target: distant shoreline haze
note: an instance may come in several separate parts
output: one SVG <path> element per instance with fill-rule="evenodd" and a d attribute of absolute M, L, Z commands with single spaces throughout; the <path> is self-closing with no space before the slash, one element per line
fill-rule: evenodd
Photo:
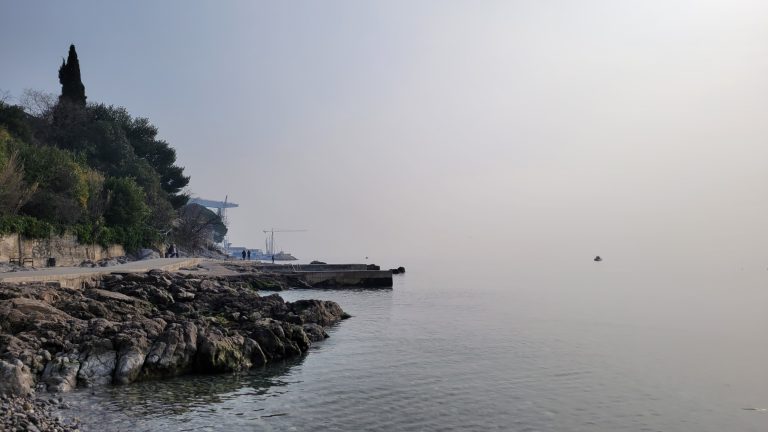
<path fill-rule="evenodd" d="M 305 234 L 279 237 L 279 247 L 301 258 L 331 261 L 389 260 L 392 266 L 427 257 L 567 262 L 602 255 L 604 262 L 671 263 L 685 267 L 756 266 L 767 262 L 768 179 L 765 112 L 767 91 L 768 4 L 755 0 L 701 3 L 684 0 L 634 2 L 589 0 L 552 5 L 546 2 L 401 2 L 294 4 L 177 2 L 123 4 L 82 2 L 5 3 L 0 19 L 0 37 L 12 42 L 0 47 L 5 64 L 0 85 L 16 99 L 28 88 L 60 94 L 56 73 L 70 43 L 76 44 L 88 100 L 118 104 L 135 116 L 148 117 L 177 152 L 177 163 L 191 179 L 187 189 L 200 198 L 235 201 L 241 206 L 228 212 L 230 241 L 239 246 L 262 247 L 265 228 L 308 228 Z"/>

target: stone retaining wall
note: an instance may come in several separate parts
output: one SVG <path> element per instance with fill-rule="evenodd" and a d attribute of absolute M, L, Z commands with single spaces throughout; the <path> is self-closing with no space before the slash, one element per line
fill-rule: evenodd
<path fill-rule="evenodd" d="M 56 266 L 76 266 L 86 260 L 96 261 L 101 259 L 121 256 L 125 256 L 125 249 L 120 245 L 112 245 L 107 248 L 97 245 L 84 245 L 77 242 L 76 236 L 72 235 L 55 236 L 45 239 L 28 239 L 16 234 L 0 236 L 0 262 L 8 263 L 11 258 L 32 258 L 33 266 L 38 268 L 46 266 L 48 258 L 56 258 Z M 31 265 L 27 262 L 26 266 Z"/>

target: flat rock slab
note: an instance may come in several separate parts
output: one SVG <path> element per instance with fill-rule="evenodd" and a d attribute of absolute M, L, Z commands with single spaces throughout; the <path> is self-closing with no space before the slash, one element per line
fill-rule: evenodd
<path fill-rule="evenodd" d="M 118 292 L 108 291 L 94 288 L 87 290 L 86 295 L 91 294 L 96 298 L 101 300 L 105 300 L 109 299 L 113 300 L 122 301 L 128 303 L 132 303 L 136 302 L 136 298 L 125 295 Z"/>
<path fill-rule="evenodd" d="M 60 313 L 59 310 L 41 301 L 33 299 L 27 298 L 16 298 L 9 300 L 12 307 L 21 311 L 27 313 L 37 312 L 47 314 L 53 314 Z"/>

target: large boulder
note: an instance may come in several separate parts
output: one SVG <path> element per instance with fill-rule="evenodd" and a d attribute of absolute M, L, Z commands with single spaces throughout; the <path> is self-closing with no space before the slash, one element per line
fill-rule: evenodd
<path fill-rule="evenodd" d="M 129 330 L 119 334 L 115 339 L 116 344 L 118 347 L 117 361 L 113 378 L 115 383 L 120 384 L 127 384 L 136 380 L 141 372 L 149 347 L 149 343 L 144 332 L 139 330 Z"/>
<path fill-rule="evenodd" d="M 199 339 L 197 357 L 197 371 L 205 373 L 228 372 L 245 370 L 252 366 L 250 355 L 244 350 L 245 339 L 242 335 L 226 336 L 218 329 L 213 328 L 200 335 Z"/>
<path fill-rule="evenodd" d="M 253 329 L 250 335 L 252 339 L 256 341 L 263 351 L 267 360 L 279 359 L 285 357 L 286 353 L 286 348 L 284 343 L 285 335 L 282 328 L 278 322 L 268 318 L 258 320 L 257 324 Z"/>
<path fill-rule="evenodd" d="M 111 340 L 107 339 L 100 339 L 87 344 L 91 346 L 80 357 L 80 368 L 77 374 L 77 379 L 79 383 L 87 387 L 98 385 L 111 384 L 112 378 L 117 362 L 117 353 L 113 348 Z"/>
<path fill-rule="evenodd" d="M 151 345 L 145 359 L 141 374 L 143 377 L 172 376 L 190 372 L 193 368 L 193 361 L 197 348 L 198 328 L 191 322 L 182 323 L 170 323 L 163 332 Z"/>
<path fill-rule="evenodd" d="M 11 328 L 15 325 L 22 325 L 27 328 L 35 326 L 36 323 L 48 321 L 65 321 L 73 318 L 70 315 L 43 301 L 36 299 L 19 297 L 0 302 L 0 317 L 3 317 L 5 328 Z"/>
<path fill-rule="evenodd" d="M 34 379 L 30 370 L 18 360 L 12 363 L 0 359 L 0 394 L 17 395 L 27 395 L 33 392 Z"/>
<path fill-rule="evenodd" d="M 47 386 L 47 390 L 53 392 L 64 392 L 69 391 L 75 388 L 77 384 L 77 377 L 80 366 L 77 354 L 59 354 L 46 365 L 41 380 Z"/>
<path fill-rule="evenodd" d="M 301 318 L 302 323 L 312 323 L 324 326 L 329 326 L 341 320 L 350 317 L 341 308 L 337 303 L 331 301 L 313 300 L 298 300 L 288 304 L 289 309 L 295 314 Z"/>
<path fill-rule="evenodd" d="M 301 327 L 297 325 L 266 318 L 258 321 L 255 325 L 250 328 L 250 337 L 256 341 L 262 349 L 265 355 L 268 360 L 280 359 L 292 356 L 299 355 L 308 349 L 311 342 Z"/>
<path fill-rule="evenodd" d="M 253 366 L 259 366 L 263 365 L 267 363 L 267 358 L 260 346 L 255 340 L 246 337 L 244 345 L 244 353 L 250 357 L 250 360 Z"/>
<path fill-rule="evenodd" d="M 305 333 L 311 342 L 316 342 L 321 341 L 329 337 L 327 333 L 323 327 L 319 325 L 311 323 L 307 323 L 302 326 Z"/>
<path fill-rule="evenodd" d="M 165 288 L 156 286 L 148 285 L 145 289 L 149 301 L 153 304 L 158 306 L 167 307 L 175 302 L 173 297 L 169 291 Z"/>
<path fill-rule="evenodd" d="M 308 350 L 311 344 L 311 342 L 307 335 L 304 331 L 302 326 L 286 322 L 282 322 L 281 325 L 292 349 L 298 349 L 290 354 L 298 355 Z"/>

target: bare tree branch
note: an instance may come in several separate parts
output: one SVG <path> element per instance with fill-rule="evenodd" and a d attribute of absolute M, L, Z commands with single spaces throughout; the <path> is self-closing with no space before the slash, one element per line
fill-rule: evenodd
<path fill-rule="evenodd" d="M 214 234 L 217 226 L 221 225 L 221 219 L 204 207 L 196 204 L 192 204 L 180 208 L 178 223 L 175 228 L 173 237 L 178 245 L 191 252 L 197 252 L 211 247 L 214 243 Z"/>
<path fill-rule="evenodd" d="M 8 103 L 13 99 L 12 95 L 8 90 L 0 89 L 0 103 Z"/>
<path fill-rule="evenodd" d="M 38 117 L 48 118 L 52 118 L 53 110 L 57 102 L 57 98 L 55 94 L 32 89 L 25 89 L 19 99 L 19 105 L 28 113 Z"/>

